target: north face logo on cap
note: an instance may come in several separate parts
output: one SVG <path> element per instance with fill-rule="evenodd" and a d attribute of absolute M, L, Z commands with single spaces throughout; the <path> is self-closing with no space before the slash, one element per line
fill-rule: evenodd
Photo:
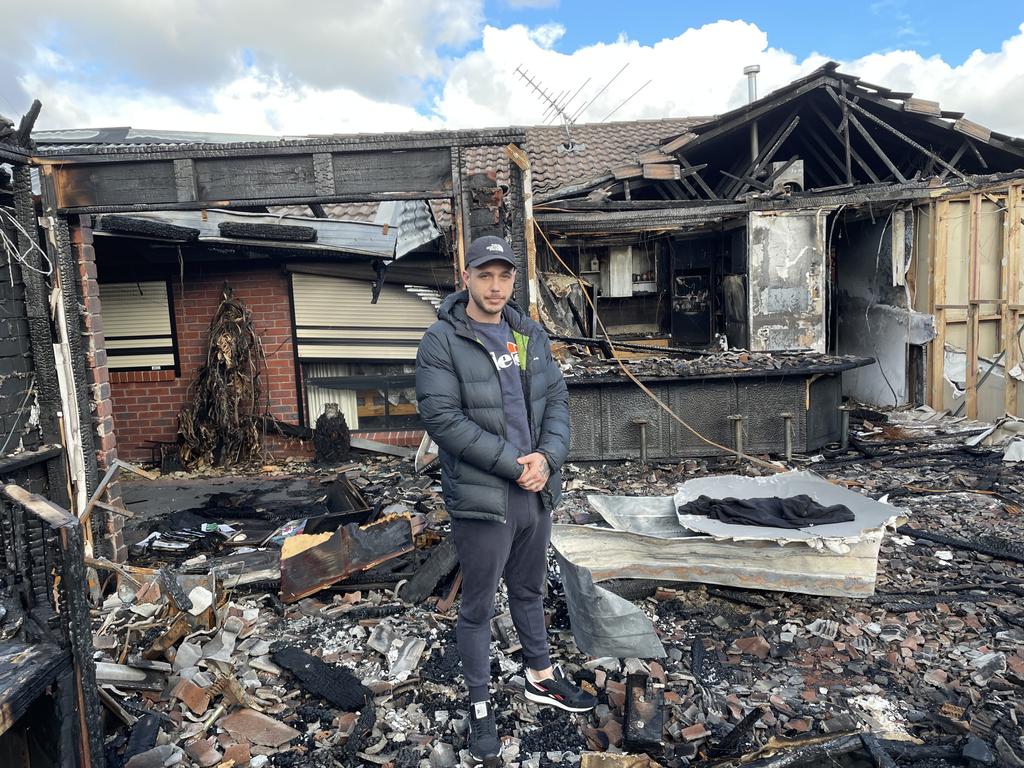
<path fill-rule="evenodd" d="M 487 252 L 488 251 L 502 253 L 504 252 L 504 247 L 499 243 L 492 243 L 486 247 Z"/>

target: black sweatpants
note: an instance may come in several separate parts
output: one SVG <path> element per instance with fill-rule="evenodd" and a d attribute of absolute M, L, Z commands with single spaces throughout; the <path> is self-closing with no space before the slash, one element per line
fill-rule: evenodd
<path fill-rule="evenodd" d="M 518 633 L 526 666 L 537 671 L 551 666 L 543 608 L 543 589 L 547 573 L 547 551 L 551 530 L 551 517 L 545 510 L 537 493 L 529 493 L 513 485 L 509 491 L 506 522 L 465 519 L 452 519 L 452 530 L 463 576 L 461 602 L 456 634 L 465 679 L 472 702 L 489 699 L 490 665 L 490 626 L 499 579 L 503 575 L 506 583 L 512 619 Z"/>

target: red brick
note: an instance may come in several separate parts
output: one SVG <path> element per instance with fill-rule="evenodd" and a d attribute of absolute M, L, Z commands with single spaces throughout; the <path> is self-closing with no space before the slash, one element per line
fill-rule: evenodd
<path fill-rule="evenodd" d="M 93 232 L 91 228 L 86 227 L 72 226 L 70 229 L 70 238 L 72 245 L 93 244 Z"/>

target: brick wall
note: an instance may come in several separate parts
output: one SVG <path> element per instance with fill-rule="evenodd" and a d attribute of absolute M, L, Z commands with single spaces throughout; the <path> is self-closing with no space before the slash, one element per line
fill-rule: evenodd
<path fill-rule="evenodd" d="M 174 308 L 180 376 L 171 371 L 113 371 L 110 376 L 113 405 L 113 415 L 121 456 L 131 460 L 147 460 L 151 454 L 145 440 L 176 441 L 177 414 L 186 401 L 189 385 L 197 368 L 206 361 L 209 324 L 220 302 L 222 288 L 226 283 L 249 309 L 262 340 L 268 366 L 262 375 L 262 391 L 270 412 L 280 420 L 295 423 L 298 417 L 288 278 L 279 267 L 251 267 L 246 265 L 236 269 L 191 267 L 185 275 L 183 292 L 181 281 L 172 278 L 172 297 Z M 273 437 L 268 440 L 268 448 L 276 457 L 305 454 L 305 446 Z M 116 282 L 118 275 L 105 276 L 101 273 L 102 278 Z"/>

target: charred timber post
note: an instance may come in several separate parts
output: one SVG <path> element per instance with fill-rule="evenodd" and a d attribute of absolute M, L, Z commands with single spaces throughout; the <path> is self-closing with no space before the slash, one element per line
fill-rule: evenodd
<path fill-rule="evenodd" d="M 785 457 L 787 462 L 792 461 L 793 449 L 793 434 L 792 430 L 793 414 L 790 412 L 784 412 L 779 415 L 783 418 L 784 432 Z"/>
<path fill-rule="evenodd" d="M 727 417 L 733 424 L 734 441 L 734 445 L 736 453 L 736 462 L 739 463 L 742 461 L 743 448 L 743 422 L 745 417 L 741 414 L 734 414 Z"/>
<path fill-rule="evenodd" d="M 846 451 L 849 447 L 850 414 L 852 409 L 848 406 L 844 405 L 839 408 L 841 416 L 841 437 L 840 444 L 841 450 Z"/>
<path fill-rule="evenodd" d="M 639 439 L 640 461 L 645 464 L 647 463 L 648 450 L 647 433 L 647 427 L 650 422 L 645 419 L 634 419 L 634 423 L 638 425 L 639 429 Z"/>

